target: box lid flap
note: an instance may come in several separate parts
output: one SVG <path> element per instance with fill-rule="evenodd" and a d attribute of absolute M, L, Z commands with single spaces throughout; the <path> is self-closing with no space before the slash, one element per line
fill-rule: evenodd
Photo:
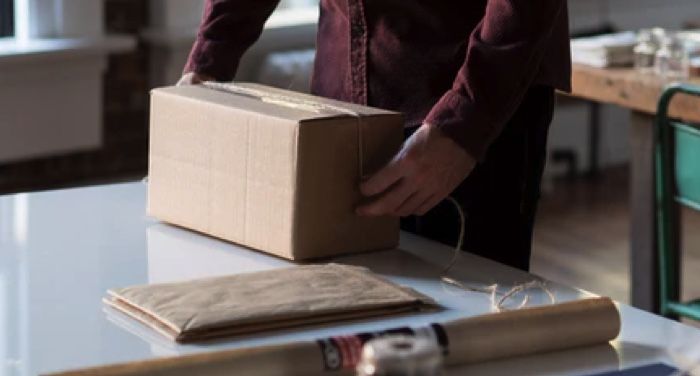
<path fill-rule="evenodd" d="M 395 112 L 314 96 L 306 94 L 249 83 L 224 83 L 208 82 L 202 85 L 179 86 L 154 89 L 152 93 L 161 93 L 187 97 L 241 110 L 263 113 L 269 116 L 300 122 L 307 120 L 353 116 L 362 115 L 367 116 L 396 114 Z"/>

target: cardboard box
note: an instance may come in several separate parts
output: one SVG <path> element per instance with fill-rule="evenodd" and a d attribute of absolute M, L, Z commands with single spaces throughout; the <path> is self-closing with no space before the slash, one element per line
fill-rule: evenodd
<path fill-rule="evenodd" d="M 299 260 L 396 247 L 398 243 L 399 223 L 395 217 L 366 218 L 357 216 L 353 211 L 363 199 L 358 188 L 360 180 L 360 158 L 364 175 L 372 173 L 388 162 L 399 149 L 403 139 L 403 122 L 401 114 L 252 84 L 238 84 L 234 86 L 219 85 L 215 88 L 199 86 L 168 87 L 153 90 L 151 100 L 148 213 L 161 220 L 289 259 Z"/>

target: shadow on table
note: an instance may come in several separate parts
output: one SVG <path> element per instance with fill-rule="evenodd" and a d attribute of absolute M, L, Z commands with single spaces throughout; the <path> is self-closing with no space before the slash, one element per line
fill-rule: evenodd
<path fill-rule="evenodd" d="M 158 222 L 147 229 L 148 267 L 149 283 L 157 283 L 168 282 L 235 273 L 251 272 L 292 265 L 293 262 L 207 236 L 193 236 L 193 232 Z M 427 247 L 423 252 L 413 252 L 408 250 L 398 249 L 371 252 L 309 261 L 316 263 L 334 262 L 367 267 L 375 272 L 391 278 L 418 280 L 438 280 L 453 254 L 451 248 L 444 246 L 439 247 L 420 239 L 415 240 L 415 246 L 421 249 Z M 526 282 L 536 277 L 524 272 L 498 265 L 493 262 L 464 252 L 449 273 L 463 282 L 470 284 L 489 284 L 497 283 L 508 285 Z"/>
<path fill-rule="evenodd" d="M 517 357 L 450 368 L 445 375 L 476 375 L 485 376 L 510 374 L 522 376 L 547 375 L 595 375 L 641 365 L 646 365 L 666 361 L 665 352 L 661 349 L 641 344 L 625 342 L 620 342 L 615 345 L 607 344 L 529 356 Z"/>
<path fill-rule="evenodd" d="M 521 376 L 538 375 L 559 375 L 563 374 L 578 375 L 589 375 L 604 371 L 617 370 L 620 365 L 618 355 L 614 347 L 609 344 L 597 346 L 542 354 L 531 356 L 518 357 L 451 368 L 446 372 L 446 376 L 457 375 L 477 375 L 484 376 L 512 374 Z"/>
<path fill-rule="evenodd" d="M 338 257 L 331 261 L 340 263 L 366 267 L 379 274 L 401 278 L 422 279 L 434 279 L 439 278 L 444 267 L 433 264 L 407 251 L 399 249 L 392 249 L 394 250 L 378 251 Z"/>

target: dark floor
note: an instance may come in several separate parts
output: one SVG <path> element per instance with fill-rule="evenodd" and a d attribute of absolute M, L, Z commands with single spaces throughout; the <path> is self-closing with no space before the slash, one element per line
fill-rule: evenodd
<path fill-rule="evenodd" d="M 536 227 L 533 248 L 532 271 L 544 277 L 625 302 L 629 301 L 629 232 L 628 175 L 626 166 L 605 170 L 598 180 L 580 179 L 572 181 L 556 181 L 542 199 Z M 683 298 L 700 297 L 700 218 L 700 214 L 689 210 L 683 212 L 684 240 L 683 262 L 684 268 Z"/>

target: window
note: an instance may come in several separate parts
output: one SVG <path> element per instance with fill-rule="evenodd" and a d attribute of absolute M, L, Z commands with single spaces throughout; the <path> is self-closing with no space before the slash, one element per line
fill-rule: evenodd
<path fill-rule="evenodd" d="M 14 35 L 14 0 L 0 0 L 0 37 L 6 37 Z"/>
<path fill-rule="evenodd" d="M 282 0 L 279 5 L 279 9 L 288 9 L 299 8 L 314 7 L 318 6 L 319 0 Z"/>

